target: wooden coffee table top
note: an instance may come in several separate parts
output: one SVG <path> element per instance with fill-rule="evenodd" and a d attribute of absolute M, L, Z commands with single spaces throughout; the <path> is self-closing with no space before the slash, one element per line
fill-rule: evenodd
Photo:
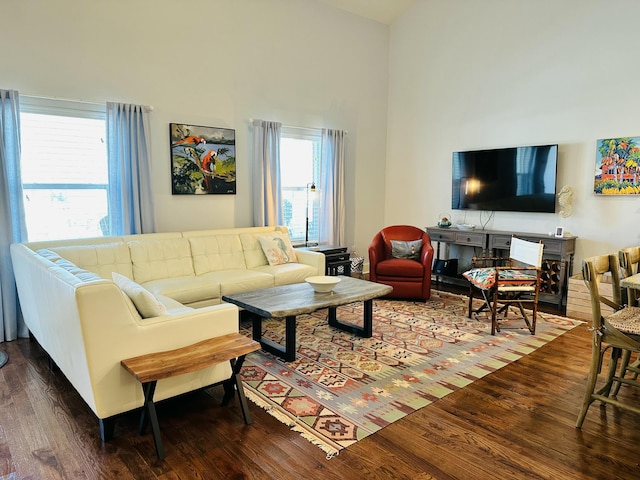
<path fill-rule="evenodd" d="M 322 308 L 339 306 L 349 303 L 369 300 L 386 295 L 394 289 L 390 286 L 345 276 L 339 276 L 341 281 L 335 286 L 333 291 L 329 293 L 316 293 L 310 285 L 306 283 L 286 285 L 229 295 L 223 295 L 222 300 L 232 303 L 264 318 L 295 316 L 315 311 Z"/>

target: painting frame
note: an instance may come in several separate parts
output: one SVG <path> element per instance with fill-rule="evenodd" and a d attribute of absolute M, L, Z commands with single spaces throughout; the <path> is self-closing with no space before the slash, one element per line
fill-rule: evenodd
<path fill-rule="evenodd" d="M 169 123 L 172 195 L 236 194 L 236 162 L 235 129 L 205 126 L 181 123 Z"/>
<path fill-rule="evenodd" d="M 616 137 L 596 140 L 596 157 L 594 179 L 594 194 L 599 195 L 640 195 L 640 137 Z"/>

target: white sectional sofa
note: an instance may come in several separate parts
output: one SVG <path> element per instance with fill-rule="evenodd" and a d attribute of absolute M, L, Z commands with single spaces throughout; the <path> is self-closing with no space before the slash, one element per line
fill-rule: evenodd
<path fill-rule="evenodd" d="M 285 227 L 252 227 L 229 229 L 147 234 L 73 240 L 12 244 L 11 253 L 21 307 L 25 322 L 31 333 L 98 417 L 103 441 L 113 436 L 114 419 L 118 415 L 143 405 L 141 385 L 119 365 L 121 360 L 149 353 L 174 349 L 206 339 L 238 331 L 238 308 L 220 301 L 223 295 L 279 285 L 303 282 L 307 276 L 324 274 L 324 256 L 319 252 L 295 251 L 295 261 L 270 266 L 260 242 L 260 237 L 289 237 Z M 214 384 L 230 377 L 231 369 L 227 363 L 191 373 L 159 381 L 154 398 L 160 400 Z M 126 280 L 125 292 L 112 279 Z"/>

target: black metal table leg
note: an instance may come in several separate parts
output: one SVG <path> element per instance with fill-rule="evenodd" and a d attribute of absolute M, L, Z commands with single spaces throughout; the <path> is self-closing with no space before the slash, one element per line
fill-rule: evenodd
<path fill-rule="evenodd" d="M 142 384 L 145 399 L 141 415 L 139 427 L 139 433 L 142 434 L 146 431 L 147 415 L 151 424 L 155 447 L 158 458 L 161 460 L 165 457 L 158 421 L 153 398 L 157 382 L 155 380 Z"/>
<path fill-rule="evenodd" d="M 345 322 L 339 321 L 337 318 L 337 307 L 328 307 L 328 324 L 335 328 L 352 333 L 364 338 L 369 338 L 372 336 L 373 310 L 373 300 L 364 300 L 363 323 L 363 327 Z"/>
<path fill-rule="evenodd" d="M 251 424 L 252 422 L 240 375 L 240 371 L 245 359 L 245 354 L 235 359 L 231 359 L 230 362 L 232 369 L 232 375 L 223 385 L 225 392 L 221 405 L 224 406 L 233 398 L 235 390 L 237 391 L 244 420 L 246 424 Z"/>
<path fill-rule="evenodd" d="M 296 347 L 296 316 L 289 316 L 285 317 L 285 342 L 284 346 L 270 340 L 270 339 L 262 337 L 262 318 L 257 315 L 253 318 L 253 340 L 260 342 L 262 349 L 282 358 L 287 362 L 295 361 Z"/>

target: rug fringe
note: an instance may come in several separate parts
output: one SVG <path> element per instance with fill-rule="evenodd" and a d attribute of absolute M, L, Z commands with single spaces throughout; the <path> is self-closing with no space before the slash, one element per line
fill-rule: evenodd
<path fill-rule="evenodd" d="M 339 450 L 330 446 L 317 437 L 309 434 L 307 432 L 305 429 L 300 427 L 296 423 L 291 430 L 298 433 L 305 439 L 319 448 L 326 453 L 326 459 L 329 460 L 335 456 L 339 454 Z"/>
<path fill-rule="evenodd" d="M 326 459 L 329 460 L 339 454 L 339 450 L 331 446 L 316 436 L 310 435 L 307 430 L 299 426 L 296 419 L 279 411 L 275 406 L 266 401 L 251 390 L 247 389 L 245 391 L 245 396 L 251 401 L 259 407 L 263 409 L 277 420 L 282 423 L 291 428 L 291 430 L 300 434 L 303 438 L 321 449 L 326 455 Z"/>

